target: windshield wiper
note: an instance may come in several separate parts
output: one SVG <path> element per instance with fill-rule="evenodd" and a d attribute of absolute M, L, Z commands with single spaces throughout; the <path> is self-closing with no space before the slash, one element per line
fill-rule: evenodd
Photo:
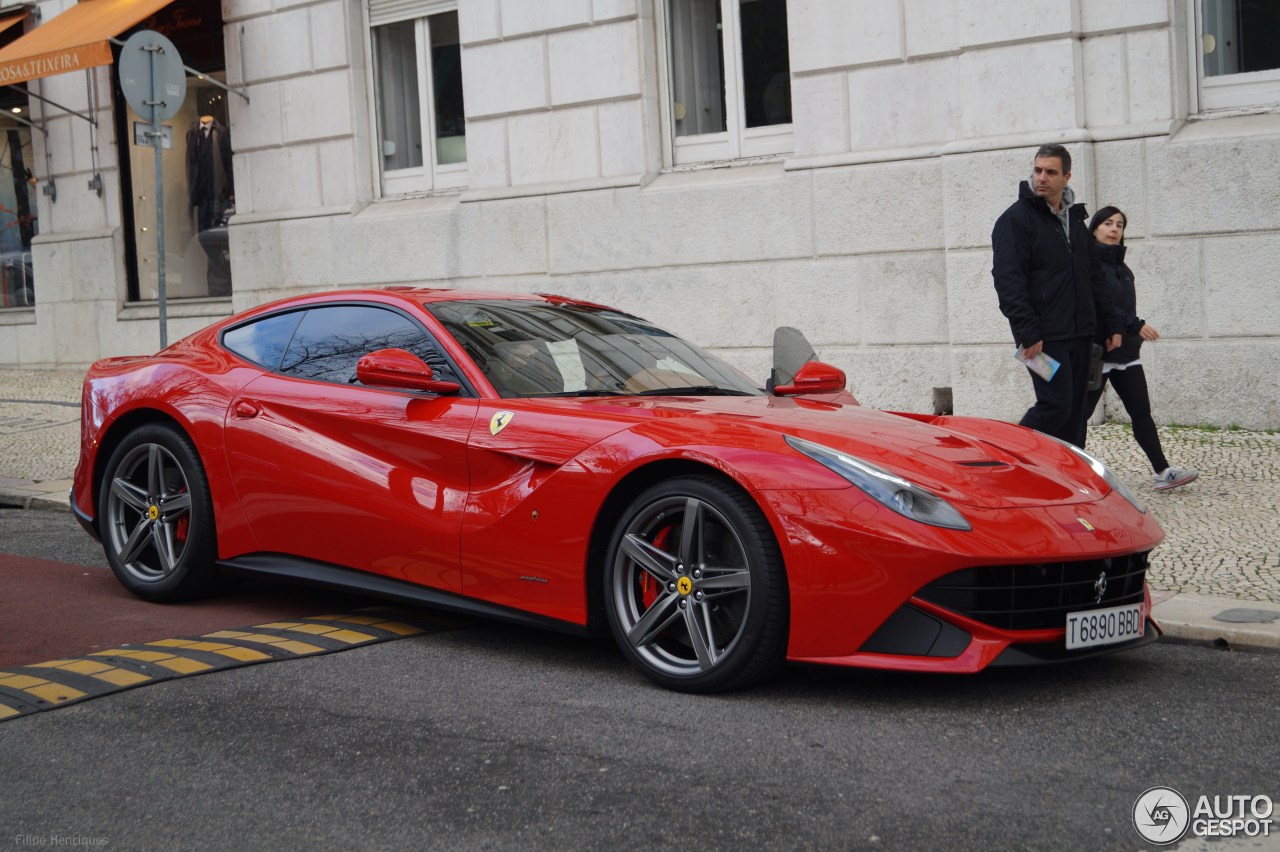
<path fill-rule="evenodd" d="M 636 396 L 665 396 L 669 395 L 676 396 L 752 396 L 753 394 L 743 391 L 710 385 L 702 386 L 686 386 L 649 389 L 637 392 Z"/>
<path fill-rule="evenodd" d="M 556 392 L 532 395 L 539 397 L 584 397 L 607 396 L 630 396 L 631 394 L 616 390 L 602 389 L 582 389 L 584 390 Z"/>

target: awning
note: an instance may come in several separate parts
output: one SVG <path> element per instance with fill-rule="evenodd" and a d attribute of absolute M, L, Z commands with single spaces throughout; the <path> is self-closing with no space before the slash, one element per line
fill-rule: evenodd
<path fill-rule="evenodd" d="M 172 0 L 84 0 L 21 37 L 0 52 L 0 85 L 7 85 L 112 63 L 112 55 L 109 40 L 166 6 Z"/>
<path fill-rule="evenodd" d="M 18 14 L 0 18 L 0 34 L 5 33 L 13 27 L 23 22 L 28 17 L 28 13 L 24 10 Z"/>

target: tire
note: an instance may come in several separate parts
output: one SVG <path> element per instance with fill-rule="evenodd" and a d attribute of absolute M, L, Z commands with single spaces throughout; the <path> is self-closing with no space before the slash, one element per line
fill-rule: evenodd
<path fill-rule="evenodd" d="M 612 537 L 604 578 L 606 607 L 612 632 L 626 659 L 661 686 L 682 692 L 709 693 L 743 688 L 776 673 L 784 661 L 789 619 L 789 602 L 783 561 L 772 531 L 755 502 L 735 485 L 715 476 L 683 476 L 655 484 L 637 497 L 622 515 Z"/>
<path fill-rule="evenodd" d="M 107 559 L 120 584 L 142 599 L 157 602 L 188 600 L 211 592 L 220 585 L 214 518 L 207 479 L 190 438 L 170 426 L 150 423 L 131 432 L 113 452 L 107 464 L 99 498 L 99 531 Z"/>

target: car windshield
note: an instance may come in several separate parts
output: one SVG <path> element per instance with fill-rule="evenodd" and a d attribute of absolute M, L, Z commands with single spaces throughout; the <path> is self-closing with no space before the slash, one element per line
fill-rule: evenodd
<path fill-rule="evenodd" d="M 758 395 L 764 392 L 737 370 L 703 350 L 636 317 L 613 310 L 577 304 L 506 300 L 478 300 L 429 303 L 424 307 L 453 335 L 503 397 L 642 395 Z"/>

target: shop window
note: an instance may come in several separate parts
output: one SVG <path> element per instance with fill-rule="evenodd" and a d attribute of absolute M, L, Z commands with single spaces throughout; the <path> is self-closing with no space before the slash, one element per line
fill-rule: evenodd
<path fill-rule="evenodd" d="M 31 245 L 32 239 L 37 233 L 35 182 L 30 165 L 32 161 L 31 133 L 29 129 L 7 119 L 7 115 L 20 111 L 25 118 L 26 107 L 24 97 L 22 103 L 5 104 L 0 115 L 0 308 L 23 308 L 35 305 L 35 295 Z"/>
<path fill-rule="evenodd" d="M 1199 85 L 1200 109 L 1205 110 L 1267 106 L 1280 107 L 1280 5 L 1273 0 L 1202 0 L 1198 5 L 1197 29 L 1199 52 Z"/>
<path fill-rule="evenodd" d="M 668 112 L 673 135 L 671 161 L 676 164 L 776 155 L 792 150 L 790 76 L 786 0 L 668 0 L 666 7 L 666 37 L 669 92 Z"/>
<path fill-rule="evenodd" d="M 156 150 L 136 135 L 150 128 L 119 94 L 118 63 L 113 64 L 115 117 L 123 194 L 129 301 L 148 301 L 158 299 L 160 250 L 157 194 L 163 189 L 165 290 L 167 299 L 226 298 L 233 293 L 228 224 L 236 209 L 229 99 L 233 96 L 223 86 L 226 80 L 221 5 L 203 0 L 175 0 L 134 28 L 156 30 L 173 41 L 184 64 L 200 73 L 188 76 L 185 99 L 175 115 L 166 122 L 168 138 L 161 150 L 164 185 L 158 189 L 155 178 Z"/>
<path fill-rule="evenodd" d="M 378 146 L 383 195 L 389 195 L 463 186 L 466 180 L 466 148 L 461 59 L 457 11 L 443 10 L 440 2 L 407 3 L 402 0 L 369 0 Z"/>

